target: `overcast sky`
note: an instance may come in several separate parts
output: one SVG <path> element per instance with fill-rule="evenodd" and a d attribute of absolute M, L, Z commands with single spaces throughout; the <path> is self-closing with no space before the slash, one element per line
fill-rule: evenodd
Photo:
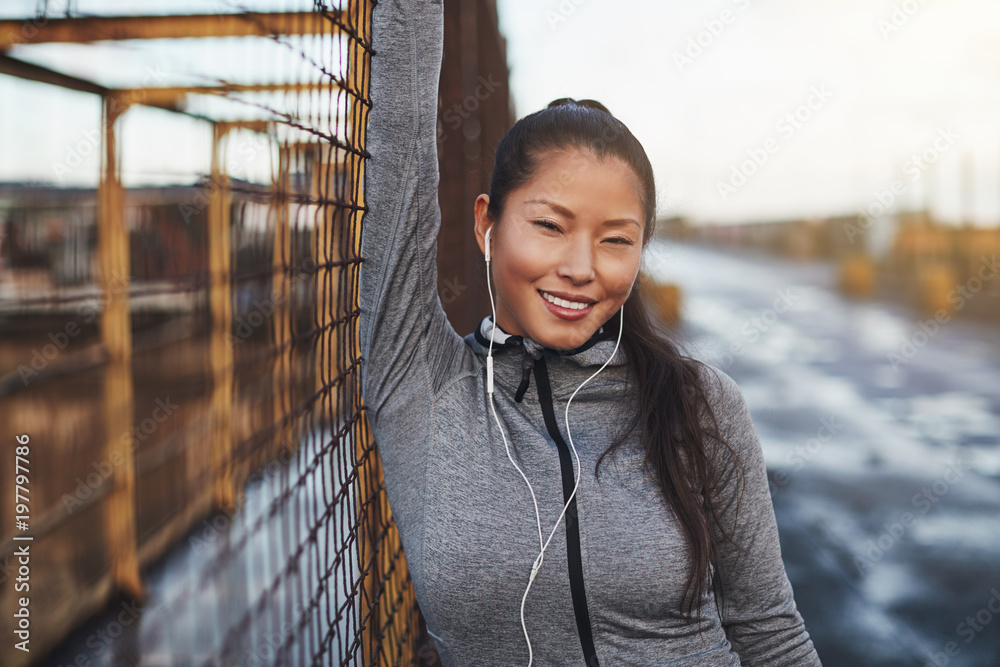
<path fill-rule="evenodd" d="M 1000 6 L 995 0 L 684 0 L 498 0 L 502 31 L 507 39 L 512 91 L 518 118 L 562 96 L 596 98 L 610 108 L 644 144 L 656 171 L 661 215 L 680 214 L 705 222 L 780 219 L 855 213 L 897 185 L 894 207 L 929 206 L 941 218 L 995 225 L 1000 219 Z M 73 146 L 84 146 L 100 119 L 96 97 L 0 76 L 0 180 L 51 179 Z M 126 183 L 182 180 L 208 164 L 208 132 L 206 124 L 150 109 L 136 109 L 127 115 L 123 129 Z M 132 59 L 122 45 L 81 53 L 84 47 L 28 46 L 36 60 L 109 83 L 153 77 L 152 85 L 187 82 L 205 61 L 221 67 L 210 46 L 178 48 L 177 42 Z M 235 4 L 226 0 L 79 0 L 77 10 L 93 12 L 218 11 Z M 96 154 L 64 176 L 67 183 L 96 183 Z M 35 0 L 4 1 L 0 15 L 21 16 L 34 12 Z M 258 0 L 253 8 L 292 9 L 310 2 Z M 277 60 L 257 54 L 239 61 L 266 72 Z"/>
<path fill-rule="evenodd" d="M 996 0 L 810 0 L 656 0 L 499 0 L 501 28 L 507 39 L 512 89 L 519 118 L 562 96 L 596 98 L 624 121 L 645 146 L 657 175 L 662 211 L 676 211 L 707 220 L 806 216 L 857 211 L 898 180 L 906 187 L 896 198 L 906 206 L 929 202 L 938 214 L 956 220 L 970 213 L 981 224 L 996 224 L 1000 214 L 1000 7 Z M 935 158 L 935 141 L 943 149 L 932 168 L 909 160 L 915 155 Z M 743 164 L 752 154 L 764 165 Z M 802 121 L 785 119 L 797 110 Z M 950 131 L 951 142 L 936 137 Z M 824 101 L 810 91 L 824 90 Z"/>

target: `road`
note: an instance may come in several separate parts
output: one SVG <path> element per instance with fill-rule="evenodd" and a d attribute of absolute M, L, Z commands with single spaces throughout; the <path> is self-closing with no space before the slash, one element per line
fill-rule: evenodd
<path fill-rule="evenodd" d="M 763 255 L 660 242 L 649 250 L 646 269 L 657 278 L 682 285 L 684 322 L 680 331 L 689 353 L 724 369 L 742 388 L 762 442 L 788 572 L 798 604 L 825 666 L 872 667 L 913 665 L 1000 666 L 1000 335 L 1000 324 L 958 316 L 943 324 L 903 305 L 851 300 L 836 293 L 834 267 L 828 262 L 798 263 Z M 975 298 L 993 298 L 986 289 Z"/>

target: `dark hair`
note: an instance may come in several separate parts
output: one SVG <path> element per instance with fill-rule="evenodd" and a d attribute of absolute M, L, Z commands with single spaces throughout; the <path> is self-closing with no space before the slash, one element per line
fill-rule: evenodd
<path fill-rule="evenodd" d="M 604 458 L 622 445 L 637 427 L 641 428 L 646 470 L 656 479 L 668 506 L 678 518 L 692 557 L 680 611 L 689 621 L 696 606 L 700 616 L 702 593 L 708 585 L 712 565 L 719 567 L 713 521 L 728 540 L 709 493 L 716 485 L 716 459 L 721 453 L 731 456 L 739 468 L 739 459 L 722 437 L 701 376 L 704 364 L 682 353 L 666 333 L 655 326 L 646 306 L 642 280 L 638 280 L 623 307 L 624 328 L 620 339 L 631 375 L 637 382 L 639 401 L 631 419 L 596 463 L 595 478 Z M 634 172 L 645 217 L 643 241 L 644 247 L 655 231 L 656 203 L 654 173 L 643 147 L 626 126 L 597 101 L 562 98 L 516 122 L 502 138 L 496 150 L 487 213 L 491 221 L 499 223 L 508 194 L 528 182 L 550 152 L 571 149 L 589 150 L 599 158 L 614 157 L 624 161 Z M 742 494 L 742 475 L 736 479 Z"/>

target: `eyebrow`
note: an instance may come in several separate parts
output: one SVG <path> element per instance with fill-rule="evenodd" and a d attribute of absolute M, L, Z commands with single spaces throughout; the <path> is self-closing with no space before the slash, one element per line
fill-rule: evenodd
<path fill-rule="evenodd" d="M 542 198 L 526 200 L 523 204 L 539 204 L 546 205 L 557 213 L 569 219 L 576 219 L 575 214 L 569 209 L 555 202 Z M 621 219 L 613 219 L 604 221 L 603 225 L 610 227 L 622 227 L 632 225 L 642 229 L 641 223 L 631 218 L 623 218 Z"/>

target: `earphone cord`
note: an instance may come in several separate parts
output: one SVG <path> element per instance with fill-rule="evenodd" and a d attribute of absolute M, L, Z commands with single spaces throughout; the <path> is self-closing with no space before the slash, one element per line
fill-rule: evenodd
<path fill-rule="evenodd" d="M 492 414 L 503 439 L 508 458 L 521 475 L 529 489 L 534 507 L 540 547 L 540 551 L 534 562 L 529 583 L 521 600 L 520 613 L 522 627 L 529 650 L 529 660 L 528 667 L 532 664 L 532 650 L 525 623 L 524 610 L 527 594 L 541 564 L 543 559 L 544 549 L 540 517 L 537 500 L 532 487 L 525 474 L 513 459 L 502 425 L 497 414 L 493 398 L 492 353 L 494 338 L 497 326 L 494 300 L 490 283 L 490 261 L 487 257 L 487 282 L 493 316 L 493 326 L 491 330 L 490 343 L 487 360 L 488 382 L 487 390 L 489 395 Z"/>
<path fill-rule="evenodd" d="M 602 371 L 614 357 L 619 348 L 623 327 L 624 307 L 620 308 L 621 319 L 615 348 L 609 357 L 600 368 L 581 383 L 567 401 L 565 412 L 565 422 L 569 443 L 577 462 L 574 488 L 562 510 L 547 540 L 542 544 L 542 532 L 537 500 L 532 487 L 525 474 L 513 459 L 502 425 L 496 412 L 493 396 L 492 352 L 495 333 L 497 327 L 494 301 L 490 281 L 489 259 L 487 250 L 487 283 L 493 315 L 493 326 L 491 330 L 490 344 L 487 359 L 487 390 L 490 397 L 491 410 L 504 442 L 508 458 L 521 475 L 528 487 L 534 505 L 540 545 L 540 551 L 533 564 L 529 581 L 521 600 L 520 613 L 522 627 L 529 651 L 529 667 L 533 660 L 533 653 L 524 618 L 524 609 L 527 596 L 533 582 L 544 560 L 544 554 L 579 487 L 581 465 L 579 456 L 572 439 L 569 423 L 569 408 L 573 399 L 582 388 Z M 488 246 L 489 235 L 487 234 L 486 241 Z"/>

